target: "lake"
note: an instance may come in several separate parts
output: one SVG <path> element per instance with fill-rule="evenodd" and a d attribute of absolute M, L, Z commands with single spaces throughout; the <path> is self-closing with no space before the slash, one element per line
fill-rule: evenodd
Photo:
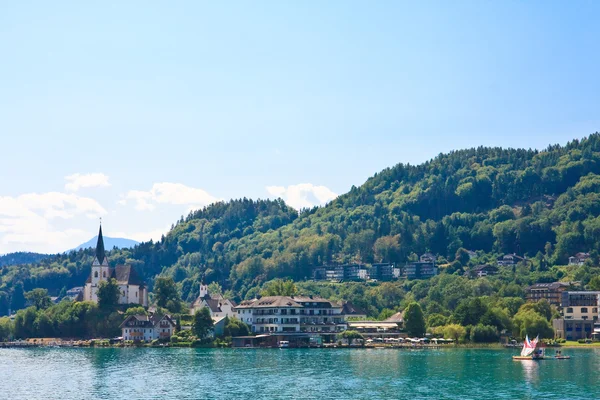
<path fill-rule="evenodd" d="M 598 376 L 600 369 L 600 351 L 593 349 L 567 349 L 562 352 L 572 356 L 572 360 L 554 360 L 515 362 L 510 357 L 519 350 L 485 349 L 401 350 L 353 349 L 278 349 L 96 348 L 38 348 L 34 349 L 0 349 L 0 399 L 273 399 L 554 399 L 600 399 Z"/>

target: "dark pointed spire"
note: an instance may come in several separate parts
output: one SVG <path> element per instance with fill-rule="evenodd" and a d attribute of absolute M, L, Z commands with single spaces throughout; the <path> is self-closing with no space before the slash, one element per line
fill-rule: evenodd
<path fill-rule="evenodd" d="M 98 237 L 96 248 L 96 256 L 99 263 L 102 264 L 105 258 L 105 251 L 103 239 L 101 223 L 100 225 Z"/>

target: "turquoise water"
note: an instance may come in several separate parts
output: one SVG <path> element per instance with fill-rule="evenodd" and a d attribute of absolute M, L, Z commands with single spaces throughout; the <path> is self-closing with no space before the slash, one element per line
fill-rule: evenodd
<path fill-rule="evenodd" d="M 0 399 L 324 399 L 600 399 L 598 376 L 600 369 L 600 351 L 589 349 L 564 350 L 574 358 L 562 361 L 553 360 L 517 362 L 510 360 L 517 351 L 474 349 L 416 350 L 336 349 L 126 349 L 0 349 Z"/>

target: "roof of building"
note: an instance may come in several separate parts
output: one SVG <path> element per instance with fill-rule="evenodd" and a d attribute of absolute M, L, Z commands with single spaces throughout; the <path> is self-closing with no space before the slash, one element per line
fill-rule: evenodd
<path fill-rule="evenodd" d="M 220 317 L 212 317 L 213 323 L 216 327 L 217 324 L 224 323 L 224 322 L 227 318 L 226 316 L 222 316 Z"/>
<path fill-rule="evenodd" d="M 570 295 L 600 295 L 600 291 L 564 291 L 566 292 L 562 292 Z"/>
<path fill-rule="evenodd" d="M 506 254 L 497 258 L 499 260 L 509 259 L 513 259 L 524 260 L 524 258 L 519 256 L 514 253 L 512 254 Z"/>
<path fill-rule="evenodd" d="M 342 314 L 350 316 L 362 315 L 366 316 L 367 314 L 365 311 L 351 303 L 352 302 L 344 302 L 342 306 Z"/>
<path fill-rule="evenodd" d="M 166 320 L 173 326 L 177 325 L 168 314 L 163 315 L 155 313 L 148 314 L 150 315 L 140 314 L 132 315 L 125 319 L 120 326 L 122 328 L 126 326 L 131 326 L 130 323 L 134 320 L 142 324 L 137 325 L 135 326 L 144 327 L 156 327 L 161 320 Z"/>
<path fill-rule="evenodd" d="M 113 268 L 109 268 L 109 277 L 115 279 L 118 284 L 125 285 L 133 285 L 144 286 L 145 284 L 139 276 L 134 268 L 130 265 L 118 265 Z M 91 282 L 92 275 L 91 272 L 86 281 L 86 284 Z"/>
<path fill-rule="evenodd" d="M 342 307 L 339 304 L 319 297 L 303 296 L 267 296 L 259 299 L 247 300 L 240 303 L 236 308 L 263 308 L 280 307 L 301 308 L 304 306 L 300 303 L 318 303 L 322 306 L 329 307 Z"/>
<path fill-rule="evenodd" d="M 498 270 L 497 266 L 486 264 L 483 265 L 479 265 L 472 268 L 471 271 L 477 272 L 475 271 L 481 271 L 487 269 Z"/>
<path fill-rule="evenodd" d="M 381 321 L 348 321 L 348 328 L 376 328 L 393 329 L 398 328 L 397 322 Z"/>
<path fill-rule="evenodd" d="M 384 320 L 384 322 L 390 322 L 401 323 L 405 320 L 403 320 L 404 313 L 402 312 L 397 312 L 390 317 Z"/>
<path fill-rule="evenodd" d="M 105 258 L 106 258 L 104 245 L 101 225 L 100 224 L 99 230 L 96 248 L 95 254 L 97 259 L 100 264 L 102 264 Z"/>
<path fill-rule="evenodd" d="M 574 255 L 575 258 L 583 259 L 581 258 L 589 258 L 591 254 L 583 252 L 579 252 Z"/>
<path fill-rule="evenodd" d="M 571 283 L 559 282 L 554 282 L 550 283 L 537 283 L 532 285 L 527 289 L 541 289 L 545 288 L 552 289 L 557 289 L 561 287 L 569 287 Z"/>
<path fill-rule="evenodd" d="M 236 307 L 236 303 L 232 300 L 226 299 L 220 294 L 213 296 L 209 294 L 203 296 L 198 296 L 192 304 L 192 308 L 196 308 L 200 307 L 203 301 L 205 301 L 210 309 L 214 312 L 221 312 L 220 306 L 224 303 L 230 303 L 232 307 Z"/>
<path fill-rule="evenodd" d="M 112 276 L 116 279 L 119 284 L 140 285 L 144 284 L 140 277 L 138 275 L 135 269 L 130 265 L 117 265 L 113 271 Z"/>

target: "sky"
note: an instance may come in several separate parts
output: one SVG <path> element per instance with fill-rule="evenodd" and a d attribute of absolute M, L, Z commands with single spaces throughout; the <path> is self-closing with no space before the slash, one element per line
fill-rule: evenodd
<path fill-rule="evenodd" d="M 401 162 L 418 164 L 448 151 L 482 145 L 541 149 L 600 131 L 600 47 L 600 2 L 516 1 L 311 1 L 136 1 L 68 2 L 5 1 L 0 7 L 0 254 L 16 251 L 58 252 L 73 248 L 96 234 L 101 216 L 105 235 L 141 240 L 158 239 L 180 216 L 218 200 L 237 198 L 282 198 L 295 208 L 324 204 L 381 170 Z"/>

